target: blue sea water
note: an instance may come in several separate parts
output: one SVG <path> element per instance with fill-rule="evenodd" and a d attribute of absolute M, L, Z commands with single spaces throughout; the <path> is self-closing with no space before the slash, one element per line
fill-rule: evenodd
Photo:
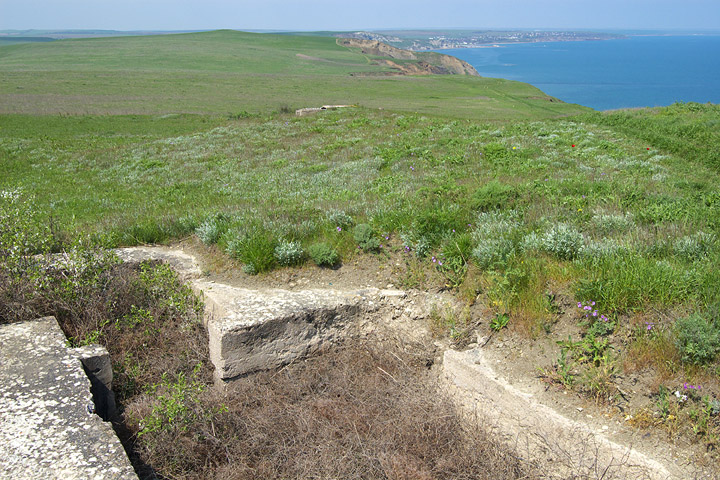
<path fill-rule="evenodd" d="M 684 36 L 632 36 L 624 39 L 597 41 L 565 42 L 551 42 L 501 45 L 493 47 L 445 50 L 441 52 L 455 56 L 472 64 L 482 76 L 503 78 L 530 83 L 550 95 L 570 103 L 575 103 L 601 110 L 632 107 L 663 106 L 679 101 L 720 103 L 720 35 L 688 35 Z"/>

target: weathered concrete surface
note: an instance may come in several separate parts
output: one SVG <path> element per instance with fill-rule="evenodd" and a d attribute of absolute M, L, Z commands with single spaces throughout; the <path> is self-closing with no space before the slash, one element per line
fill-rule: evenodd
<path fill-rule="evenodd" d="M 543 460 L 548 472 L 547 478 L 600 478 L 629 479 L 656 479 L 660 480 L 688 478 L 672 464 L 663 465 L 656 459 L 659 452 L 651 452 L 655 460 L 631 447 L 613 442 L 602 433 L 592 429 L 590 425 L 569 419 L 550 407 L 537 401 L 532 394 L 517 389 L 503 378 L 490 364 L 479 347 L 463 352 L 448 350 L 444 353 L 443 372 L 445 383 L 463 405 L 475 413 L 502 439 L 519 449 L 519 454 L 537 460 Z"/>
<path fill-rule="evenodd" d="M 380 302 L 404 297 L 405 293 L 397 290 L 368 289 L 355 291 L 317 290 L 293 291 L 278 289 L 250 290 L 212 282 L 201 278 L 202 270 L 194 258 L 185 252 L 161 247 L 134 247 L 115 250 L 122 260 L 129 261 L 157 260 L 169 263 L 204 301 L 206 310 L 205 321 L 209 336 L 210 358 L 215 368 L 216 380 L 226 381 L 251 372 L 279 367 L 311 353 L 325 342 L 333 342 L 353 333 L 348 327 L 349 320 L 357 320 L 364 314 L 376 310 Z"/>
<path fill-rule="evenodd" d="M 91 383 L 91 392 L 95 406 L 95 413 L 99 415 L 103 420 L 108 421 L 113 419 L 116 414 L 116 406 L 114 393 L 112 389 L 113 374 L 112 369 L 112 361 L 109 353 L 105 347 L 96 344 L 92 344 L 72 349 L 73 354 L 80 360 Z"/>
<path fill-rule="evenodd" d="M 90 382 L 76 353 L 66 347 L 66 338 L 53 316 L 33 321 L 0 326 L 0 457 L 0 479 L 95 479 L 122 480 L 137 478 L 121 444 L 110 425 L 93 413 L 94 407 L 90 389 Z"/>
<path fill-rule="evenodd" d="M 200 281 L 195 281 L 194 286 L 204 294 L 206 306 L 211 359 L 216 369 L 216 378 L 226 380 L 254 371 L 279 367 L 308 354 L 325 342 L 334 342 L 347 335 L 347 325 L 349 321 L 374 308 L 378 290 L 351 292 L 327 290 L 311 290 L 296 292 L 277 289 L 260 291 L 237 288 L 226 285 Z"/>

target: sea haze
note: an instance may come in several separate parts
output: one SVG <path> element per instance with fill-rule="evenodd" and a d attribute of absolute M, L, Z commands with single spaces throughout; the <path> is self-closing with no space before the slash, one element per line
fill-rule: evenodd
<path fill-rule="evenodd" d="M 549 42 L 492 46 L 481 48 L 442 50 L 472 64 L 482 76 L 503 78 L 530 83 L 550 95 L 567 102 L 580 104 L 600 110 L 623 108 L 668 105 L 677 101 L 687 101 L 720 103 L 720 35 L 667 36 L 632 36 L 626 39 L 573 42 Z"/>

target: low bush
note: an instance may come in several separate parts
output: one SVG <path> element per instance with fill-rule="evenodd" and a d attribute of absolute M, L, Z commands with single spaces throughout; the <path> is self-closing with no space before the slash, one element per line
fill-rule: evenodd
<path fill-rule="evenodd" d="M 561 223 L 554 226 L 542 236 L 542 241 L 541 243 L 542 249 L 560 259 L 565 260 L 571 260 L 577 257 L 581 248 L 584 244 L 584 238 L 581 232 L 571 225 Z"/>
<path fill-rule="evenodd" d="M 216 244 L 222 235 L 224 234 L 228 227 L 229 219 L 224 214 L 218 214 L 208 218 L 199 225 L 195 230 L 195 232 L 202 242 L 208 245 Z"/>
<path fill-rule="evenodd" d="M 331 246 L 324 242 L 316 243 L 310 246 L 308 250 L 310 256 L 317 265 L 323 267 L 332 267 L 338 264 L 339 260 L 340 260 L 338 252 Z"/>
<path fill-rule="evenodd" d="M 375 252 L 379 250 L 380 246 L 380 240 L 376 237 L 372 227 L 368 224 L 364 223 L 362 224 L 358 224 L 353 230 L 353 238 L 361 249 L 367 252 Z"/>
<path fill-rule="evenodd" d="M 675 324 L 675 328 L 677 336 L 677 345 L 682 355 L 683 360 L 695 364 L 701 365 L 712 361 L 720 351 L 720 326 L 717 321 L 708 318 L 700 314 L 694 314 L 687 317 L 677 320 Z"/>
<path fill-rule="evenodd" d="M 305 253 L 300 242 L 283 240 L 275 248 L 274 255 L 278 264 L 282 266 L 293 266 L 301 264 L 305 258 Z"/>

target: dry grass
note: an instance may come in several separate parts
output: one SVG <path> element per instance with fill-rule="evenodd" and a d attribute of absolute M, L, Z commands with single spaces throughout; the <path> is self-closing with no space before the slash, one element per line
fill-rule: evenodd
<path fill-rule="evenodd" d="M 328 350 L 315 357 L 274 372 L 261 373 L 236 381 L 228 392 L 206 391 L 201 401 L 211 405 L 225 405 L 226 410 L 196 422 L 185 431 L 162 431 L 148 439 L 142 458 L 165 477 L 177 479 L 401 479 L 496 479 L 527 478 L 529 473 L 522 464 L 482 430 L 469 429 L 450 401 L 436 391 L 422 352 L 402 352 L 387 345 L 353 343 Z"/>

